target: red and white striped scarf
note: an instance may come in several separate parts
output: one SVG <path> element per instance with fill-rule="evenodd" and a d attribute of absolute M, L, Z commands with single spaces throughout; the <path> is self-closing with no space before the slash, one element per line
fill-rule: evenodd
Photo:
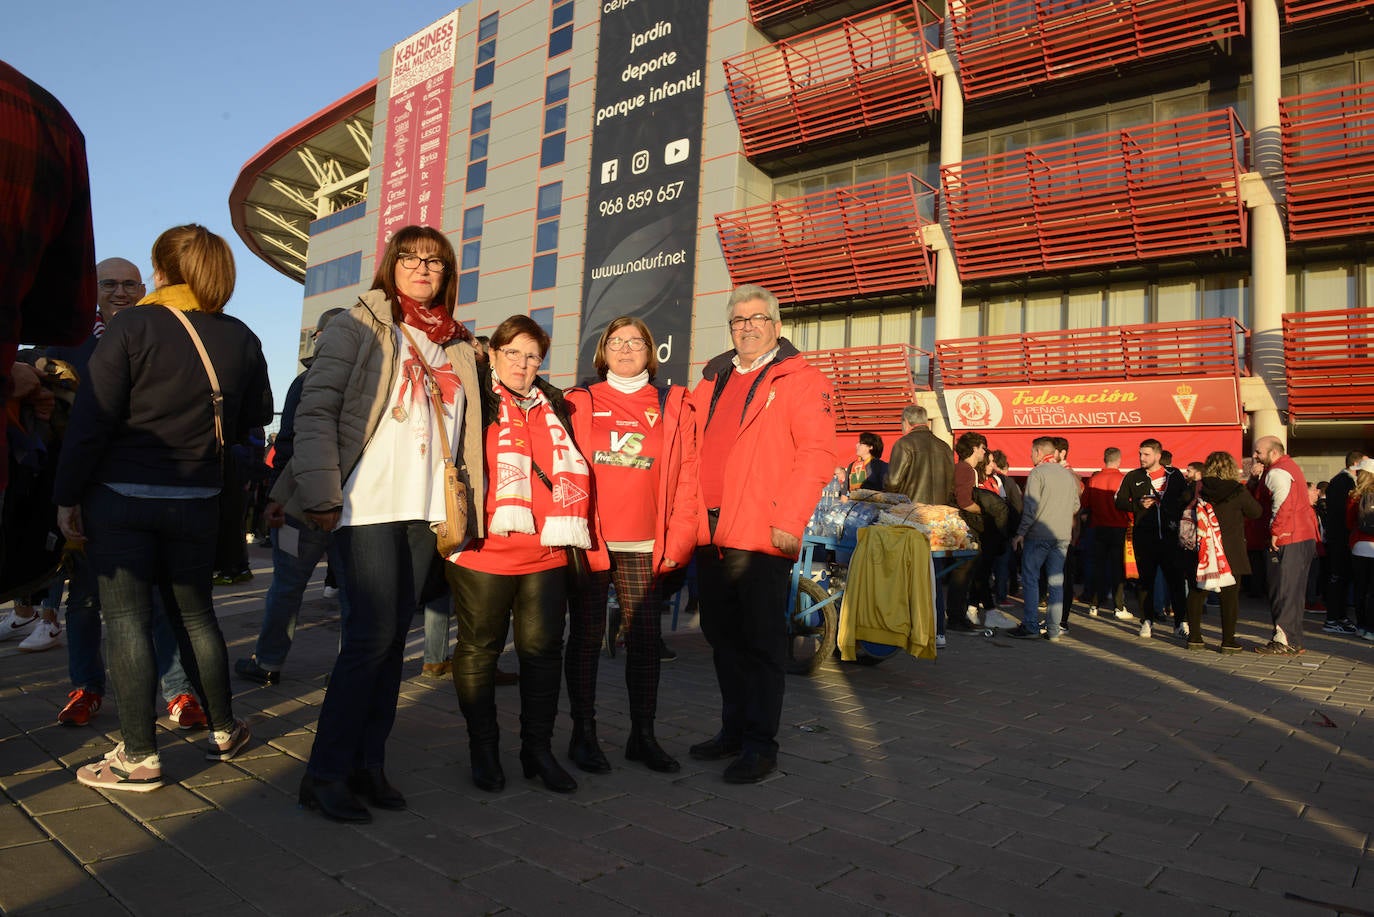
<path fill-rule="evenodd" d="M 550 479 L 555 511 L 545 519 L 539 531 L 541 544 L 548 546 L 570 545 L 585 548 L 591 547 L 588 522 L 590 514 L 590 469 L 543 393 L 536 386 L 524 400 L 525 408 L 517 403 L 514 395 L 493 376 L 492 385 L 500 400 L 494 512 L 489 531 L 493 536 L 513 533 L 534 534 L 537 528 L 533 512 L 531 439 L 526 429 L 526 419 L 539 406 L 552 443 L 553 464 L 546 472 Z"/>
<path fill-rule="evenodd" d="M 1219 592 L 1223 586 L 1235 585 L 1236 581 L 1222 546 L 1220 526 L 1213 507 L 1210 503 L 1198 498 L 1195 503 L 1197 521 L 1198 545 L 1198 566 L 1196 574 L 1197 587 L 1205 591 Z"/>

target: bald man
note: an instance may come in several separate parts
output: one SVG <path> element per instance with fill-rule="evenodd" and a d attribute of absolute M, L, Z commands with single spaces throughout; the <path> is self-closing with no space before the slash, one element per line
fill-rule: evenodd
<path fill-rule="evenodd" d="M 1269 516 L 1268 587 L 1274 630 L 1270 642 L 1255 649 L 1261 655 L 1294 656 L 1303 653 L 1303 622 L 1305 590 L 1310 566 L 1315 558 L 1318 530 L 1316 516 L 1308 496 L 1307 482 L 1302 472 L 1276 437 L 1266 435 L 1255 442 L 1252 457 L 1266 468 L 1264 485 L 1273 497 Z"/>

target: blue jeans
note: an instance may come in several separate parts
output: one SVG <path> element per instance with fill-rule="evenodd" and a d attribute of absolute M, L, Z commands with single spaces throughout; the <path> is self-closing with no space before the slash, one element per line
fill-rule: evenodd
<path fill-rule="evenodd" d="M 447 591 L 424 606 L 424 663 L 429 664 L 441 663 L 450 659 L 451 655 L 449 635 L 453 606 L 451 593 Z"/>
<path fill-rule="evenodd" d="M 281 548 L 279 528 L 271 532 L 273 564 L 273 579 L 266 596 L 262 625 L 255 649 L 255 657 L 262 668 L 274 672 L 280 671 L 292 645 L 304 592 L 313 573 L 321 558 L 332 551 L 333 535 L 316 529 L 298 528 L 289 519 L 287 523 L 298 536 L 297 554 L 293 556 Z M 344 594 L 341 598 L 341 615 L 347 618 L 347 598 Z"/>
<path fill-rule="evenodd" d="M 165 609 L 191 683 L 202 687 L 201 698 L 212 729 L 228 731 L 234 728 L 225 643 L 214 613 L 211 582 L 218 512 L 216 499 L 149 499 L 125 497 L 97 484 L 86 492 L 82 503 L 88 537 L 87 553 L 97 581 L 106 636 L 106 656 L 113 675 L 122 735 L 129 756 L 136 759 L 155 753 L 157 663 L 154 648 L 154 594 L 161 586 L 171 598 Z"/>
<path fill-rule="evenodd" d="M 1048 585 L 1047 604 L 1048 634 L 1052 637 L 1059 636 L 1064 604 L 1064 570 L 1069 541 L 1029 540 L 1023 543 L 1021 577 L 1024 600 L 1023 609 L 1023 624 L 1026 630 L 1037 633 L 1039 629 L 1039 582 L 1042 569 L 1045 573 Z"/>
<path fill-rule="evenodd" d="M 425 521 L 410 521 L 343 527 L 332 535 L 341 564 L 335 571 L 347 600 L 343 622 L 343 643 L 330 676 L 307 769 L 310 775 L 321 780 L 341 780 L 355 769 L 381 767 L 385 764 L 385 745 L 395 719 L 406 636 L 432 564 L 440 562 L 435 547 L 435 536 Z"/>
<path fill-rule="evenodd" d="M 993 559 L 992 569 L 994 588 L 994 602 L 999 605 L 1007 601 L 1009 592 L 1011 564 L 1013 553 L 1009 545 L 1004 551 Z"/>

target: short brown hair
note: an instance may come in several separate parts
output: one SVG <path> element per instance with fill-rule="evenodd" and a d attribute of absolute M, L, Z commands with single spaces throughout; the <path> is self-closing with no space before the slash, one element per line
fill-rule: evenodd
<path fill-rule="evenodd" d="M 547 357 L 551 341 L 549 334 L 527 315 L 517 314 L 506 319 L 492 332 L 489 348 L 493 351 L 506 347 L 509 343 L 522 334 L 530 336 L 540 348 L 541 357 Z"/>
<path fill-rule="evenodd" d="M 445 266 L 434 301 L 442 304 L 451 316 L 456 302 L 457 291 L 456 268 L 456 254 L 450 241 L 441 231 L 427 226 L 409 225 L 395 232 L 377 265 L 371 289 L 383 291 L 394 307 L 399 308 L 398 292 L 395 283 L 395 273 L 397 261 L 402 253 L 424 254 L 419 250 L 432 248 L 444 262 Z M 460 337 L 470 338 L 470 334 L 460 323 Z"/>
<path fill-rule="evenodd" d="M 232 252 L 224 239 L 198 224 L 187 224 L 166 230 L 155 241 L 151 255 L 153 268 L 168 285 L 186 284 L 196 298 L 201 312 L 220 313 L 234 291 L 236 271 Z"/>
<path fill-rule="evenodd" d="M 603 332 L 596 346 L 593 362 L 594 368 L 601 379 L 606 379 L 609 369 L 608 361 L 606 357 L 606 344 L 613 333 L 627 326 L 635 328 L 640 334 L 648 345 L 648 362 L 647 367 L 648 377 L 651 381 L 655 378 L 658 365 L 655 342 L 652 334 L 646 324 L 635 316 L 622 316 L 612 320 Z"/>

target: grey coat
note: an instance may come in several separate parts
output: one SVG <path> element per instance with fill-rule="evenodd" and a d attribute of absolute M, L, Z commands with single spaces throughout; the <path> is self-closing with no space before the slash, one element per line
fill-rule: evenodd
<path fill-rule="evenodd" d="M 306 511 L 322 512 L 339 508 L 343 503 L 342 488 L 389 408 L 400 358 L 389 301 L 382 290 L 370 290 L 345 314 L 333 319 L 319 339 L 314 360 L 307 374 L 295 420 L 295 452 L 272 490 L 271 499 L 282 504 L 287 514 L 300 519 Z M 474 349 L 464 341 L 453 341 L 444 347 L 466 395 L 462 444 L 454 444 L 461 475 L 469 491 L 469 536 L 483 537 L 484 468 L 481 405 Z"/>

